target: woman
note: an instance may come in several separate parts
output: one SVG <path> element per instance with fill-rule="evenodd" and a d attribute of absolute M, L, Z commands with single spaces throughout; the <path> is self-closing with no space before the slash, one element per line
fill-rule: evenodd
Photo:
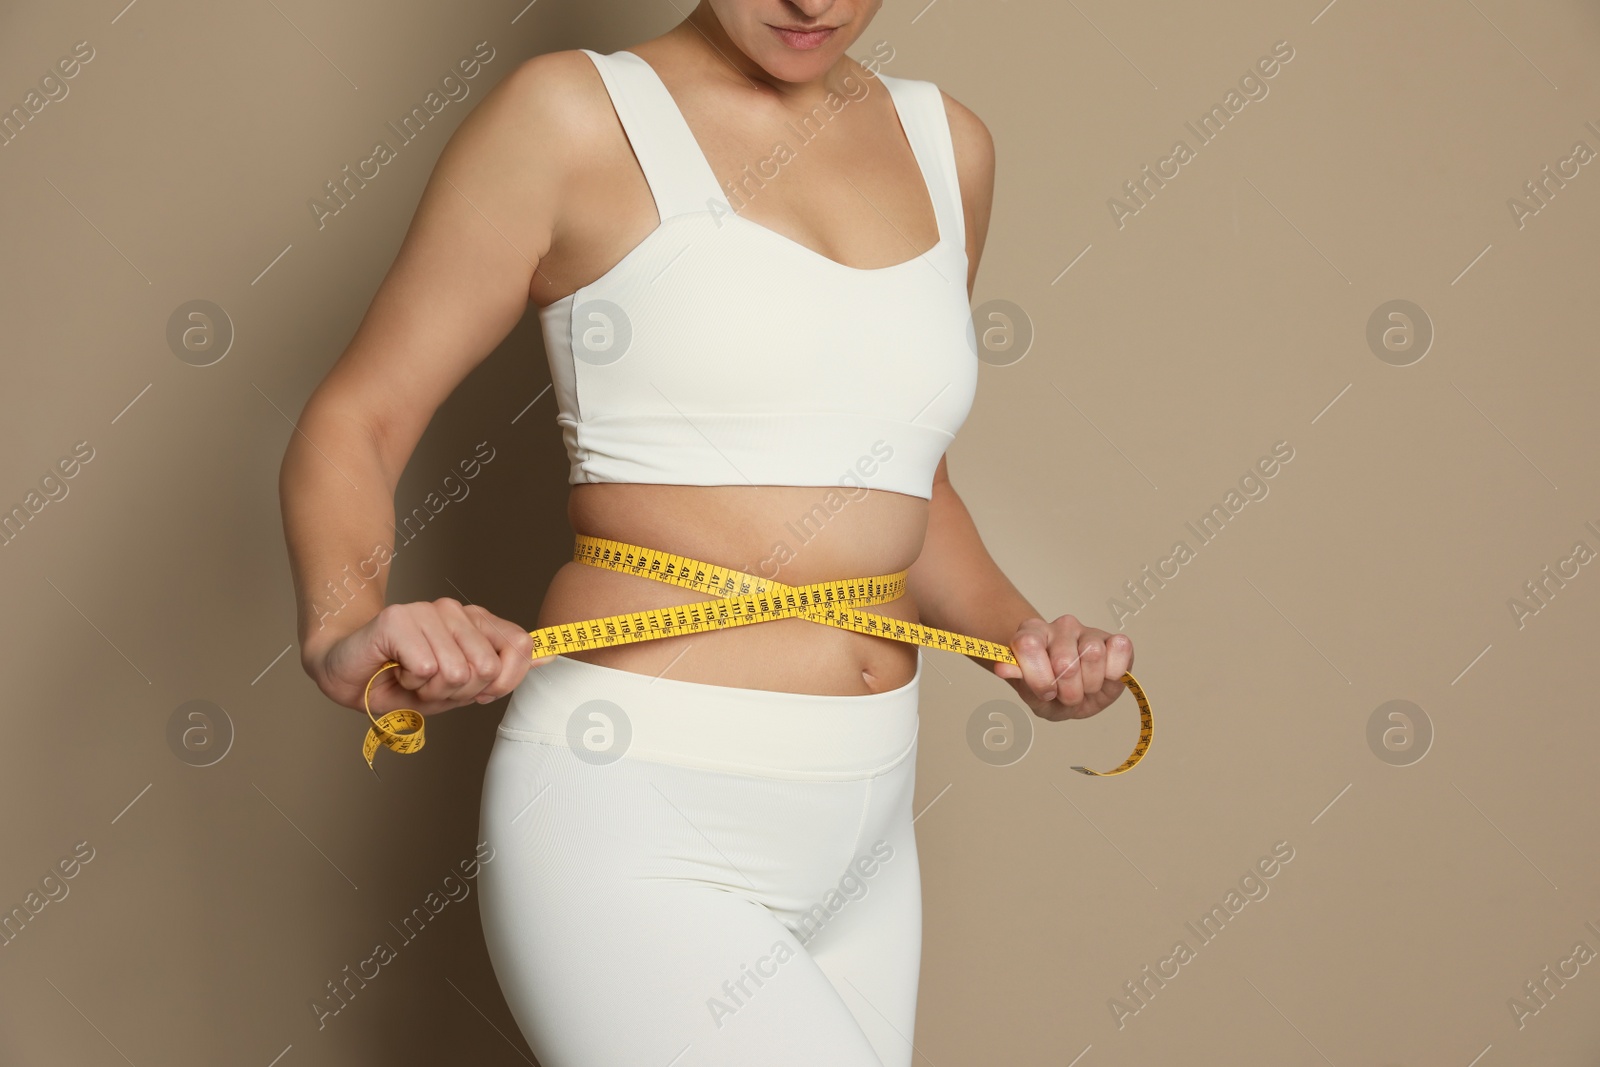
<path fill-rule="evenodd" d="M 871 611 L 1008 644 L 1019 664 L 987 663 L 1037 715 L 1053 720 L 1091 716 L 1116 699 L 1134 655 L 1129 640 L 1063 616 L 1045 622 L 994 564 L 946 474 L 944 451 L 971 407 L 977 374 L 969 299 L 989 217 L 994 153 L 984 124 L 929 82 L 871 74 L 845 54 L 877 12 L 878 0 L 707 0 L 664 36 L 607 56 L 581 49 L 530 58 L 483 99 L 443 150 L 397 259 L 348 349 L 310 400 L 283 465 L 282 504 L 300 598 L 302 665 L 333 701 L 358 710 L 374 670 L 397 661 L 371 688 L 372 708 L 411 706 L 426 715 L 511 694 L 483 783 L 482 836 L 496 851 L 480 876 L 483 931 L 507 1003 L 544 1067 L 635 1064 L 910 1065 L 921 940 L 920 882 L 911 819 L 921 648 L 796 617 L 538 658 L 523 625 L 451 599 L 384 606 L 381 577 L 331 619 L 316 619 L 314 591 L 391 530 L 392 503 L 350 505 L 349 484 L 393 486 L 434 410 L 535 303 L 541 318 L 571 468 L 568 518 L 576 533 L 669 552 L 792 585 L 910 570 L 903 592 Z M 574 561 L 555 575 L 535 627 L 711 599 L 707 593 Z"/>

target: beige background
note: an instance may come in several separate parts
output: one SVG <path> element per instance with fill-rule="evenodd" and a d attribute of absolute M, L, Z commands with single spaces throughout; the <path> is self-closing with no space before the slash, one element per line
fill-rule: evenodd
<path fill-rule="evenodd" d="M 891 2 L 852 53 L 890 41 L 889 74 L 934 80 L 988 122 L 998 149 L 997 203 L 975 301 L 1011 300 L 1033 325 L 1033 348 L 1015 365 L 983 367 L 977 404 L 950 456 L 952 475 L 996 557 L 1041 610 L 1111 625 L 1109 603 L 1281 439 L 1295 450 L 1269 486 L 1125 625 L 1157 714 L 1154 749 L 1132 774 L 1096 781 L 1066 768 L 1114 765 L 1134 737 L 1131 698 L 1088 723 L 1043 723 L 1022 761 L 991 767 L 966 747 L 968 717 L 1011 691 L 964 660 L 929 653 L 917 800 L 926 910 L 918 1064 L 1593 1065 L 1600 1056 L 1600 962 L 1587 965 L 1520 1027 L 1507 1001 L 1583 943 L 1600 952 L 1594 661 L 1600 566 L 1588 564 L 1520 627 L 1507 602 L 1581 540 L 1600 551 L 1593 312 L 1600 177 L 1589 163 L 1519 228 L 1507 202 L 1580 141 L 1600 150 L 1600 23 L 1591 4 L 1494 1 L 1200 4 Z M 469 107 L 526 56 L 580 45 L 611 52 L 666 30 L 689 8 L 671 3 L 243 4 L 13 4 L 0 14 L 0 104 L 9 110 L 81 39 L 95 56 L 0 154 L 4 369 L 0 506 L 17 505 L 79 440 L 95 455 L 0 554 L 6 735 L 0 749 L 0 909 L 18 908 L 80 840 L 94 856 L 0 953 L 0 1062 L 23 1064 L 517 1064 L 530 1060 L 489 970 L 473 897 L 450 906 L 320 1033 L 308 1004 L 473 852 L 482 769 L 505 702 L 432 720 L 425 754 L 380 759 L 381 782 L 359 760 L 361 721 L 327 703 L 300 670 L 275 480 L 292 418 L 350 336 L 398 245 L 434 158 Z M 484 439 L 496 458 L 398 557 L 392 598 L 462 597 L 525 620 L 571 544 L 563 517 L 565 464 L 532 313 L 434 420 L 396 495 L 408 512 Z M 321 231 L 306 203 L 481 40 L 496 50 L 464 102 L 450 106 Z M 1119 229 L 1106 204 L 1226 94 L 1280 40 L 1295 56 L 1163 189 Z M 204 368 L 177 359 L 164 334 L 174 309 L 195 298 L 221 305 L 237 332 L 225 359 Z M 1394 298 L 1419 304 L 1436 332 L 1426 357 L 1403 368 L 1378 359 L 1365 340 L 1370 315 Z M 219 762 L 190 767 L 168 746 L 168 721 L 190 699 L 219 704 L 235 735 Z M 1420 705 L 1435 733 L 1425 759 L 1396 767 L 1368 744 L 1368 719 L 1395 698 Z M 1186 930 L 1281 840 L 1295 857 L 1204 947 Z M 1196 956 L 1119 1028 L 1108 1003 L 1183 937 Z"/>

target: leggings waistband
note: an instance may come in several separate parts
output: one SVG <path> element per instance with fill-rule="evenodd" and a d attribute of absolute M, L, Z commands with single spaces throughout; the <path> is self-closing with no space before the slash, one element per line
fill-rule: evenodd
<path fill-rule="evenodd" d="M 860 695 L 823 695 L 722 686 L 646 675 L 561 656 L 529 672 L 514 691 L 497 732 L 504 738 L 569 746 L 584 761 L 601 765 L 623 757 L 772 777 L 813 780 L 853 780 L 884 773 L 909 755 L 917 737 L 919 689 L 923 658 L 919 647 L 916 672 L 911 681 L 894 690 Z"/>

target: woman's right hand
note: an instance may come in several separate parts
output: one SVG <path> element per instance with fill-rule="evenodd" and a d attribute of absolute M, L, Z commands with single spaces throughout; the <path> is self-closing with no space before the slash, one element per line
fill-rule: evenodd
<path fill-rule="evenodd" d="M 551 662 L 553 655 L 532 660 L 532 638 L 527 631 L 477 605 L 465 605 L 449 598 L 387 605 L 368 623 L 322 648 L 313 647 L 305 662 L 307 671 L 330 700 L 361 712 L 364 692 L 375 717 L 401 706 L 429 715 L 474 703 L 486 703 L 507 694 L 519 684 L 530 667 Z M 377 675 L 368 694 L 366 688 L 375 673 L 391 660 L 400 665 Z"/>

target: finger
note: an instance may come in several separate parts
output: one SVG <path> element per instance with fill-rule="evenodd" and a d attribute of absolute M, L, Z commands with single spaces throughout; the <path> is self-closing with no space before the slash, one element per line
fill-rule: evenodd
<path fill-rule="evenodd" d="M 472 670 L 446 618 L 442 599 L 428 605 L 418 605 L 418 624 L 434 652 L 434 661 L 438 663 L 433 675 L 417 689 L 418 699 L 446 704 L 472 676 Z"/>
<path fill-rule="evenodd" d="M 516 688 L 531 667 L 531 660 L 529 655 L 508 645 L 500 649 L 498 656 L 500 668 L 497 674 L 473 697 L 476 703 L 485 704 L 504 696 Z"/>
<path fill-rule="evenodd" d="M 474 604 L 467 609 L 485 635 L 496 648 L 501 667 L 497 675 L 476 696 L 477 703 L 487 703 L 509 693 L 521 682 L 531 665 L 532 638 L 530 634 L 506 620 L 501 619 Z"/>
<path fill-rule="evenodd" d="M 502 639 L 533 667 L 539 667 L 552 662 L 556 657 L 554 653 L 533 658 L 533 635 L 515 623 L 497 616 L 478 605 L 469 605 L 466 609 L 468 613 L 481 620 L 480 627 L 489 635 L 497 650 L 503 652 L 507 646 L 496 639 Z"/>
<path fill-rule="evenodd" d="M 1049 652 L 1052 633 L 1042 619 L 1029 619 L 1022 623 L 1013 642 L 1013 650 L 1019 666 L 1021 679 L 1037 700 L 1048 701 L 1055 698 L 1057 688 Z"/>
<path fill-rule="evenodd" d="M 1064 615 L 1050 624 L 1051 646 L 1052 688 L 1055 692 L 1054 699 L 1064 705 L 1075 706 L 1083 700 L 1082 666 L 1078 639 L 1085 630 L 1072 615 Z"/>
<path fill-rule="evenodd" d="M 394 682 L 401 688 L 415 694 L 438 672 L 438 658 L 416 606 L 409 604 L 393 604 L 385 607 L 380 614 L 381 640 L 388 658 L 399 663 L 393 674 Z"/>
<path fill-rule="evenodd" d="M 531 634 L 508 620 L 498 617 L 479 605 L 467 605 L 463 610 L 488 640 L 498 654 L 510 649 L 527 658 L 531 658 L 533 639 Z"/>
<path fill-rule="evenodd" d="M 1131 670 L 1133 659 L 1133 646 L 1130 638 L 1126 634 L 1116 633 L 1108 637 L 1106 643 L 1107 651 L 1106 678 L 1116 681 L 1121 681 L 1123 675 Z"/>
<path fill-rule="evenodd" d="M 439 610 L 472 675 L 449 698 L 459 705 L 474 701 L 502 672 L 504 665 L 499 650 L 507 639 L 490 624 L 486 625 L 484 620 L 493 618 L 486 610 L 475 605 L 465 605 L 445 597 Z"/>
<path fill-rule="evenodd" d="M 1095 628 L 1086 628 L 1079 636 L 1078 642 L 1081 688 L 1086 696 L 1092 696 L 1099 693 L 1103 689 L 1106 677 L 1106 660 L 1107 656 L 1105 642 L 1106 632 Z"/>
<path fill-rule="evenodd" d="M 437 659 L 432 646 L 418 620 L 412 605 L 391 604 L 384 607 L 375 619 L 374 641 L 379 659 L 399 663 L 392 673 L 381 673 L 369 682 L 366 676 L 359 683 L 374 703 L 373 707 L 386 706 L 396 697 L 392 690 L 405 690 L 405 700 L 412 701 L 415 692 L 433 676 L 437 669 Z M 385 694 L 380 701 L 378 693 Z"/>
<path fill-rule="evenodd" d="M 534 646 L 533 635 L 516 624 L 479 608 L 483 611 L 484 618 L 493 621 L 493 632 L 505 636 L 517 653 L 533 667 L 538 667 L 551 663 L 557 655 L 553 653 L 536 657 L 532 655 Z M 504 646 L 497 646 L 503 650 Z"/>

